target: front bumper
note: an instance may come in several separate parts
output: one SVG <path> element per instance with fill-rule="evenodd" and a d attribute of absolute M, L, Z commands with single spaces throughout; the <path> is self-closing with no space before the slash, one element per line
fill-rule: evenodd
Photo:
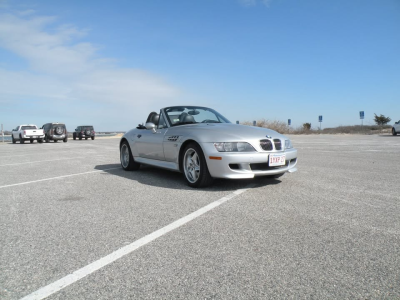
<path fill-rule="evenodd" d="M 218 152 L 212 143 L 208 143 L 206 144 L 202 144 L 203 151 L 205 156 L 210 175 L 215 178 L 242 179 L 249 178 L 253 178 L 257 176 L 264 176 L 281 174 L 287 172 L 293 172 L 297 171 L 296 164 L 297 166 L 297 150 L 292 148 L 284 151 L 258 152 Z M 269 154 L 273 154 L 271 153 L 278 154 L 285 153 L 286 157 L 286 165 L 277 167 L 269 167 L 268 163 L 269 159 Z M 210 159 L 210 157 L 221 157 L 221 160 Z"/>

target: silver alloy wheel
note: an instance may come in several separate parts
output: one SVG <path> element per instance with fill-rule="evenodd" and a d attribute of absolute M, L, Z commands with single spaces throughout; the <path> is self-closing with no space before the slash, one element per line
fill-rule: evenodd
<path fill-rule="evenodd" d="M 196 151 L 192 148 L 189 148 L 186 152 L 184 158 L 183 163 L 184 161 L 184 167 L 183 165 L 185 175 L 187 179 L 190 183 L 194 183 L 199 179 L 200 173 L 200 160 L 199 156 Z"/>
<path fill-rule="evenodd" d="M 121 160 L 121 165 L 122 163 L 123 168 L 127 168 L 129 165 L 129 158 L 130 154 L 129 153 L 129 149 L 127 145 L 125 144 L 123 144 L 121 148 L 121 152 L 120 156 Z"/>

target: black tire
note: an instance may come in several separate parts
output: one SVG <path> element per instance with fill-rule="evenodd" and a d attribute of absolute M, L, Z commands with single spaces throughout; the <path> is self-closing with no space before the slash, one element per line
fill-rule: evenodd
<path fill-rule="evenodd" d="M 32 138 L 30 141 L 31 145 L 33 142 Z"/>
<path fill-rule="evenodd" d="M 48 143 L 49 143 L 50 140 L 49 139 L 48 135 L 45 135 L 45 142 Z"/>
<path fill-rule="evenodd" d="M 120 160 L 122 168 L 126 171 L 138 170 L 140 168 L 140 164 L 134 161 L 130 147 L 127 141 L 123 141 L 120 148 Z"/>
<path fill-rule="evenodd" d="M 55 139 L 54 138 L 54 143 L 57 143 L 59 141 Z"/>
<path fill-rule="evenodd" d="M 63 140 L 64 144 L 65 143 L 69 140 L 68 139 L 66 136 Z"/>
<path fill-rule="evenodd" d="M 82 136 L 80 134 L 79 136 L 79 140 L 82 140 Z"/>
<path fill-rule="evenodd" d="M 94 140 L 95 138 L 96 137 L 92 136 L 91 139 Z"/>
<path fill-rule="evenodd" d="M 85 137 L 85 140 L 88 140 L 88 137 Z"/>
<path fill-rule="evenodd" d="M 396 128 L 392 128 L 392 135 L 395 136 L 397 135 L 397 133 L 395 129 Z"/>
<path fill-rule="evenodd" d="M 37 139 L 38 143 L 43 143 L 43 139 L 38 139 L 38 141 Z"/>
<path fill-rule="evenodd" d="M 76 140 L 76 133 L 73 133 L 73 140 Z"/>
<path fill-rule="evenodd" d="M 61 126 L 57 126 L 55 129 L 55 133 L 58 135 L 61 135 L 64 131 L 62 127 Z"/>
<path fill-rule="evenodd" d="M 24 140 L 20 134 L 20 144 L 24 144 L 25 141 Z"/>
<path fill-rule="evenodd" d="M 213 179 L 210 174 L 208 168 L 203 152 L 200 146 L 196 143 L 190 143 L 185 147 L 182 158 L 181 164 L 184 175 L 187 182 L 189 186 L 194 188 L 205 187 L 211 185 L 213 181 Z"/>
<path fill-rule="evenodd" d="M 15 144 L 16 143 L 16 139 L 15 141 L 13 134 L 12 137 L 12 143 Z"/>

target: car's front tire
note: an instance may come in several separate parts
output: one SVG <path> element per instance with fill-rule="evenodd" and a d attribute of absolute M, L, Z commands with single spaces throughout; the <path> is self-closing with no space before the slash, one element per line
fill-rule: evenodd
<path fill-rule="evenodd" d="M 15 141 L 13 134 L 12 137 L 12 143 L 15 144 L 16 143 L 16 139 Z"/>
<path fill-rule="evenodd" d="M 201 148 L 197 143 L 190 143 L 185 147 L 183 156 L 182 161 L 182 167 L 185 178 L 189 186 L 196 188 L 209 186 L 213 181 L 208 169 L 205 157 Z"/>
<path fill-rule="evenodd" d="M 127 141 L 123 141 L 120 148 L 120 159 L 122 168 L 126 171 L 137 170 L 140 168 L 140 164 L 134 161 L 130 147 Z"/>
<path fill-rule="evenodd" d="M 395 136 L 397 135 L 397 133 L 395 129 L 396 128 L 392 128 L 392 135 Z"/>
<path fill-rule="evenodd" d="M 20 144 L 24 144 L 24 140 L 20 134 Z"/>

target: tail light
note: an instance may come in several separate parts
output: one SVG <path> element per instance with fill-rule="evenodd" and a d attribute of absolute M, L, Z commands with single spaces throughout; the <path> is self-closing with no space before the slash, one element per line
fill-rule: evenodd
<path fill-rule="evenodd" d="M 92 133 L 95 134 L 95 131 L 93 129 Z"/>
<path fill-rule="evenodd" d="M 24 135 L 26 135 L 26 130 L 24 130 Z"/>

